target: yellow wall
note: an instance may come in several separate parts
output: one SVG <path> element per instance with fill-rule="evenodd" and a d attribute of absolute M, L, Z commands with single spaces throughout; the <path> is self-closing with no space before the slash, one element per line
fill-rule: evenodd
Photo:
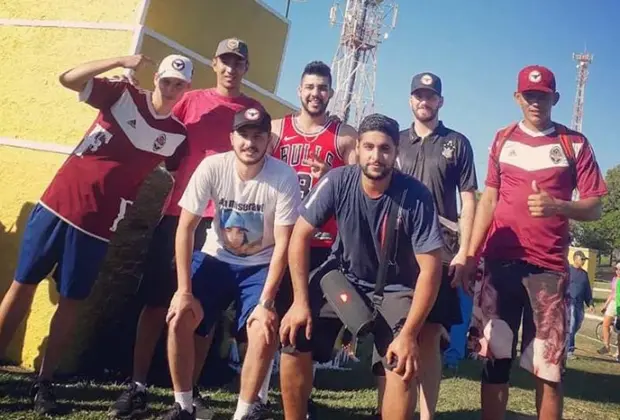
<path fill-rule="evenodd" d="M 575 247 L 570 247 L 568 257 L 569 264 L 572 265 L 574 252 L 581 250 L 585 255 L 588 258 L 585 263 L 583 268 L 587 273 L 591 284 L 596 280 L 597 262 L 597 251 L 592 249 Z"/>
<path fill-rule="evenodd" d="M 284 51 L 288 24 L 276 16 L 254 0 L 185 0 L 178 2 L 167 0 L 151 0 L 146 17 L 145 25 L 207 58 L 212 58 L 220 40 L 231 37 L 237 37 L 247 42 L 250 56 L 250 68 L 247 76 L 248 80 L 271 92 L 275 92 L 278 74 Z"/>
<path fill-rule="evenodd" d="M 94 1 L 74 0 L 51 1 L 47 0 L 0 0 L 0 18 L 7 18 L 41 20 L 64 20 L 127 23 L 132 24 L 135 20 L 137 6 L 143 2 L 139 0 L 98 0 Z"/>

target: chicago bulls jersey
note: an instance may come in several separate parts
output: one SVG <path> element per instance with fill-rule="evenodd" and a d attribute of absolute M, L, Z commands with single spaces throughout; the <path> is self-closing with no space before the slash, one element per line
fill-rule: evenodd
<path fill-rule="evenodd" d="M 79 98 L 100 111 L 96 119 L 82 140 L 58 171 L 41 198 L 40 203 L 61 218 L 82 231 L 104 241 L 109 240 L 135 198 L 140 186 L 149 174 L 165 159 L 173 156 L 178 147 L 186 138 L 186 127 L 172 115 L 165 116 L 157 115 L 152 107 L 151 92 L 141 90 L 124 81 L 117 81 L 104 78 L 95 78 L 90 80 Z"/>
<path fill-rule="evenodd" d="M 297 172 L 302 198 L 303 200 L 319 180 L 311 175 L 311 167 L 305 164 L 306 160 L 316 156 L 323 160 L 333 168 L 345 165 L 344 159 L 340 154 L 337 147 L 337 138 L 341 123 L 337 121 L 329 120 L 319 132 L 311 134 L 307 134 L 297 127 L 293 115 L 288 115 L 283 118 L 278 141 L 273 151 L 273 156 L 284 161 Z M 313 247 L 331 247 L 337 234 L 336 220 L 332 218 L 322 227 L 321 231 L 317 232 L 311 243 Z"/>

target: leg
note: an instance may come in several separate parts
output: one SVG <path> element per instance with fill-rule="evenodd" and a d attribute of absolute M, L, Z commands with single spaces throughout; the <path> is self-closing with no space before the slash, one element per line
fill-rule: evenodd
<path fill-rule="evenodd" d="M 36 285 L 32 284 L 23 284 L 14 280 L 11 285 L 0 304 L 0 360 L 4 357 L 7 349 L 18 327 L 24 319 L 30 309 L 36 289 Z"/>
<path fill-rule="evenodd" d="M 567 349 L 567 355 L 570 357 L 573 353 L 575 349 L 575 337 L 577 330 L 577 310 L 574 303 L 570 303 L 568 307 L 568 324 L 567 345 L 566 343 Z"/>
<path fill-rule="evenodd" d="M 500 420 L 504 419 L 509 395 L 509 387 L 508 383 L 512 360 L 510 359 L 501 359 L 493 361 L 485 361 L 485 366 L 483 373 L 481 387 L 481 405 L 482 409 L 481 420 Z"/>
<path fill-rule="evenodd" d="M 211 346 L 213 339 L 215 326 L 213 326 L 210 331 L 206 337 L 198 334 L 194 335 L 194 349 L 195 359 L 194 364 L 193 385 L 197 384 L 199 380 Z"/>
<path fill-rule="evenodd" d="M 404 382 L 400 376 L 387 370 L 385 372 L 385 391 L 381 405 L 381 416 L 383 419 L 406 420 L 412 419 L 415 411 L 417 387 L 414 379 L 408 383 Z"/>
<path fill-rule="evenodd" d="M 305 420 L 307 412 L 307 404 L 312 388 L 313 375 L 312 374 L 312 352 L 301 353 L 297 352 L 283 352 L 281 356 L 280 369 L 280 383 L 283 403 L 284 415 L 287 420 Z"/>
<path fill-rule="evenodd" d="M 420 391 L 420 420 L 429 420 L 434 417 L 440 386 L 442 370 L 442 361 L 440 349 L 441 328 L 441 324 L 433 323 L 426 323 L 422 329 L 419 336 L 419 371 L 418 376 Z M 414 397 L 418 395 L 414 392 Z"/>
<path fill-rule="evenodd" d="M 166 324 L 165 320 L 167 312 L 167 307 L 155 307 L 145 306 L 140 315 L 137 328 L 133 359 L 133 371 L 132 380 L 142 384 L 146 384 L 149 371 L 157 343 Z"/>
<path fill-rule="evenodd" d="M 557 383 L 546 381 L 540 378 L 536 378 L 536 397 L 538 418 L 542 420 L 561 420 L 563 408 L 563 400 L 562 383 Z"/>
<path fill-rule="evenodd" d="M 250 403 L 255 403 L 258 399 L 258 393 L 266 376 L 277 347 L 277 341 L 267 344 L 261 327 L 256 321 L 247 328 L 248 340 L 248 347 L 243 364 L 241 375 L 241 380 L 240 399 Z"/>
<path fill-rule="evenodd" d="M 608 353 L 610 348 L 610 344 L 611 336 L 610 331 L 611 325 L 613 318 L 609 316 L 605 315 L 603 321 L 603 341 L 605 352 L 600 351 L 599 349 L 599 353 L 604 354 Z"/>

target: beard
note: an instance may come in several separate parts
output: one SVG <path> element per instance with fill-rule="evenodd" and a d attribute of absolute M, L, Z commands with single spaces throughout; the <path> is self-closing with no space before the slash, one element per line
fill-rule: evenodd
<path fill-rule="evenodd" d="M 361 166 L 363 174 L 368 178 L 372 180 L 377 181 L 384 179 L 390 175 L 393 171 L 393 167 L 389 167 L 383 164 L 378 171 L 373 171 L 368 164 Z"/>
<path fill-rule="evenodd" d="M 306 113 L 312 117 L 318 117 L 324 115 L 327 109 L 327 103 L 323 103 L 320 99 L 319 101 L 320 103 L 318 111 L 312 111 L 310 110 L 308 105 L 308 101 L 302 101 L 301 103 L 302 107 Z"/>
<path fill-rule="evenodd" d="M 431 121 L 435 119 L 438 113 L 438 111 L 427 107 L 426 109 L 425 107 L 426 113 L 426 115 L 420 115 L 420 113 L 417 109 L 413 111 L 416 119 L 422 123 L 426 123 Z"/>
<path fill-rule="evenodd" d="M 263 150 L 262 152 L 256 148 L 247 148 L 240 151 L 234 150 L 236 156 L 239 161 L 248 166 L 255 165 L 261 162 L 265 156 L 267 149 Z M 253 154 L 252 156 L 248 156 L 243 153 L 249 149 L 252 150 Z"/>

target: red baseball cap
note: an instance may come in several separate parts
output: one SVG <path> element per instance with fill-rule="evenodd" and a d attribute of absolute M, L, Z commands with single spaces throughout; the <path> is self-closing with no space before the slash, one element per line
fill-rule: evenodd
<path fill-rule="evenodd" d="M 551 70 L 543 66 L 535 65 L 524 67 L 519 73 L 518 78 L 518 84 L 517 91 L 521 93 L 527 91 L 538 91 L 550 93 L 556 92 L 556 83 L 554 74 Z"/>

